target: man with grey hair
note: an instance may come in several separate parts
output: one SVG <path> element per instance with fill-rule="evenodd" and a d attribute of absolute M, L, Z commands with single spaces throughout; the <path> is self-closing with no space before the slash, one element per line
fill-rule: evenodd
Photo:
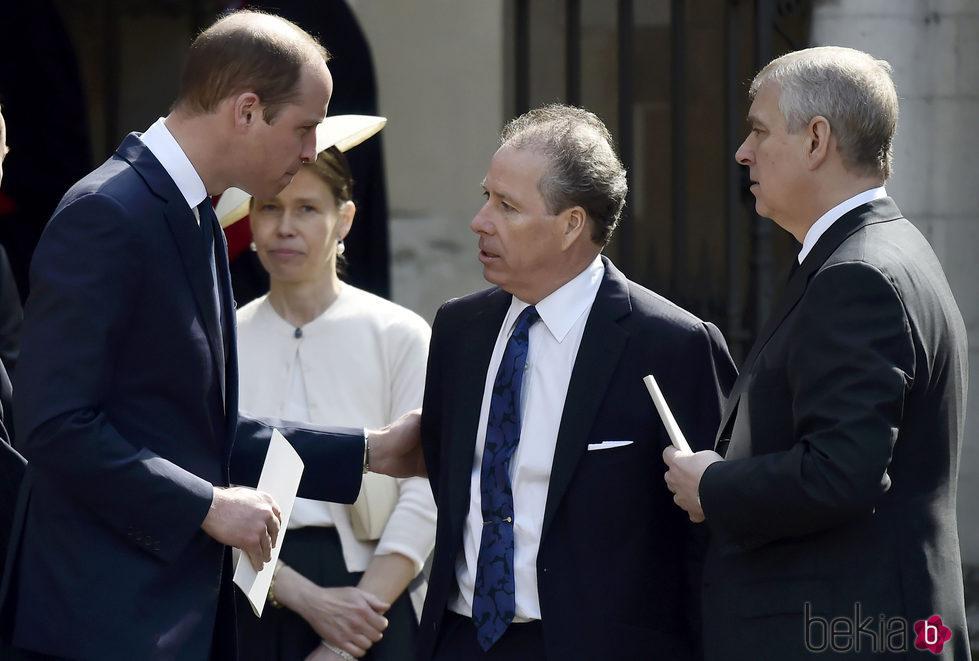
<path fill-rule="evenodd" d="M 821 47 L 790 53 L 765 66 L 751 85 L 750 132 L 735 157 L 748 168 L 758 213 L 771 219 L 802 243 L 796 270 L 749 355 L 725 407 L 715 450 L 684 454 L 666 449 L 666 483 L 693 521 L 706 521 L 712 537 L 704 572 L 704 642 L 707 660 L 802 659 L 824 651 L 849 659 L 926 650 L 947 659 L 970 659 L 956 519 L 956 480 L 963 431 L 968 374 L 966 329 L 939 262 L 926 240 L 901 213 L 882 187 L 889 174 L 899 104 L 888 64 L 856 49 Z"/>
<path fill-rule="evenodd" d="M 422 441 L 430 480 L 439 510 L 435 552 L 419 637 L 421 660 L 561 660 L 691 658 L 696 636 L 685 549 L 689 527 L 658 475 L 659 456 L 669 441 L 642 382 L 650 372 L 658 378 L 693 446 L 709 448 L 720 416 L 720 402 L 736 373 L 719 330 L 628 279 L 601 253 L 619 219 L 626 195 L 626 176 L 606 127 L 591 111 L 553 104 L 530 112 L 508 123 L 483 183 L 485 204 L 472 221 L 485 278 L 497 286 L 444 304 L 434 320 L 422 419 Z"/>

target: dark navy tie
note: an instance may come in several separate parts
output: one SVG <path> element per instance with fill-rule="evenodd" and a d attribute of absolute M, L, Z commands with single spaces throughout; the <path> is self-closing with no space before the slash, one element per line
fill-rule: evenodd
<path fill-rule="evenodd" d="M 213 311 L 214 317 L 218 324 L 218 328 L 221 334 L 221 341 L 219 345 L 223 355 L 218 356 L 218 363 L 221 367 L 221 379 L 222 397 L 225 397 L 224 368 L 229 349 L 228 344 L 227 320 L 222 303 L 221 289 L 216 260 L 216 251 L 218 246 L 223 247 L 223 243 L 218 243 L 217 236 L 222 231 L 209 196 L 197 207 L 200 215 L 200 229 L 203 236 L 206 254 L 209 266 L 212 289 Z"/>
<path fill-rule="evenodd" d="M 521 426 L 520 395 L 529 342 L 529 328 L 540 318 L 535 308 L 531 306 L 522 311 L 505 349 L 492 390 L 481 468 L 481 505 L 483 521 L 477 565 L 473 601 L 473 620 L 480 646 L 486 651 L 499 639 L 515 615 L 513 501 L 509 471 L 510 460 L 519 441 Z"/>

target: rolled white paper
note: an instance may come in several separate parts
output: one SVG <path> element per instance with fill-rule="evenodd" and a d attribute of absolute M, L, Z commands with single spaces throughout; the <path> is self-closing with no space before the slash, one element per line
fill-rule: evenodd
<path fill-rule="evenodd" d="M 691 453 L 692 451 L 676 421 L 654 377 L 651 374 L 646 376 L 643 380 L 647 388 L 671 440 L 672 445 L 679 451 L 684 452 Z"/>

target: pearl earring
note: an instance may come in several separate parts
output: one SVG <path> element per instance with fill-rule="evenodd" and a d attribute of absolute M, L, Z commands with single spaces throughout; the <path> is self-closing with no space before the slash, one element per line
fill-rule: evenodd
<path fill-rule="evenodd" d="M 345 246 L 344 242 L 341 238 L 338 242 L 337 247 L 337 255 L 343 255 L 345 251 Z"/>

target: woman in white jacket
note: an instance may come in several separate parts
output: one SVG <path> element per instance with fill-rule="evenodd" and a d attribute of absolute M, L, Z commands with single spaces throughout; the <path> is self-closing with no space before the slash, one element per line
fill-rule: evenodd
<path fill-rule="evenodd" d="M 323 425 L 377 428 L 421 405 L 430 328 L 423 319 L 411 311 L 340 281 L 336 265 L 355 214 L 350 169 L 341 150 L 365 138 L 362 129 L 354 139 L 342 134 L 355 130 L 343 116 L 328 119 L 318 128 L 318 158 L 302 167 L 290 184 L 272 200 L 252 199 L 249 211 L 255 249 L 270 278 L 270 292 L 237 311 L 241 409 L 259 414 Z M 407 589 L 434 546 L 435 507 L 427 480 L 414 478 L 364 488 L 375 498 L 389 487 L 394 507 L 378 539 L 367 528 L 348 506 L 296 499 L 267 605 L 260 621 L 245 613 L 239 618 L 240 659 L 258 661 L 329 660 L 359 658 L 388 661 L 412 659 L 417 622 Z M 369 507 L 376 520 L 383 499 Z M 372 480 L 392 479 L 371 475 Z"/>

